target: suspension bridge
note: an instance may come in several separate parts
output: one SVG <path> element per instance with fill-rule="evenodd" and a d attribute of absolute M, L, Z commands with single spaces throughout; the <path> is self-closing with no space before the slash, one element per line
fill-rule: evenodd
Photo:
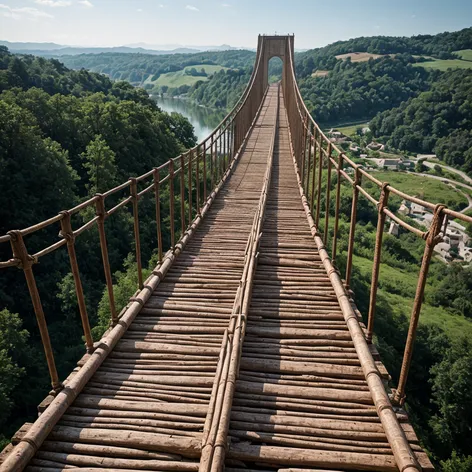
<path fill-rule="evenodd" d="M 56 472 L 64 470 L 105 471 L 113 470 L 230 472 L 381 471 L 417 472 L 434 470 L 402 407 L 428 269 L 435 245 L 440 240 L 450 218 L 472 219 L 447 208 L 405 194 L 367 173 L 327 139 L 304 105 L 294 76 L 294 36 L 260 36 L 253 74 L 241 100 L 205 141 L 165 164 L 36 225 L 0 236 L 0 243 L 12 246 L 11 258 L 0 262 L 2 270 L 17 266 L 24 272 L 51 375 L 52 391 L 40 406 L 38 420 L 21 428 L 0 456 L 0 471 Z M 426 241 L 398 387 L 391 390 L 387 373 L 372 342 L 383 232 L 387 217 Z M 33 268 L 42 257 L 62 248 L 68 252 L 87 351 L 66 380 L 59 380 L 46 319 Z M 75 246 L 76 239 L 93 227 L 98 231 L 111 317 L 110 327 L 100 341 L 93 343 Z M 133 214 L 138 287 L 128 304 L 118 313 L 109 261 L 105 220 L 127 207 Z M 379 210 L 367 327 L 363 322 L 350 290 L 358 199 L 365 198 Z M 144 280 L 141 247 L 139 201 L 154 198 L 158 263 L 150 276 Z M 430 228 L 423 232 L 397 216 L 388 207 L 389 193 L 423 205 L 435 214 Z M 339 247 L 340 191 L 346 183 L 352 190 L 346 271 L 341 275 L 336 265 Z M 27 248 L 28 236 L 57 225 L 61 235 L 55 243 L 31 255 Z M 283 60 L 282 83 L 268 86 L 268 61 L 275 55 Z M 96 215 L 74 230 L 74 217 L 93 207 Z M 169 248 L 163 246 L 163 218 L 169 220 Z M 366 190 L 368 181 L 377 193 Z"/>

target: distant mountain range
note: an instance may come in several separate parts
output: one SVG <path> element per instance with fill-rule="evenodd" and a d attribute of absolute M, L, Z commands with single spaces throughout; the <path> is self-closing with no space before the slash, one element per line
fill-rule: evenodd
<path fill-rule="evenodd" d="M 91 47 L 69 46 L 52 43 L 16 42 L 12 42 L 0 40 L 0 45 L 6 46 L 12 53 L 27 54 L 31 54 L 43 56 L 56 56 L 86 54 L 97 54 L 110 52 L 115 53 L 138 53 L 159 55 L 170 54 L 188 54 L 206 51 L 218 51 L 244 49 L 228 45 L 214 46 L 202 46 L 190 47 L 178 45 L 171 45 L 153 46 L 142 43 L 128 45 L 116 47 Z"/>

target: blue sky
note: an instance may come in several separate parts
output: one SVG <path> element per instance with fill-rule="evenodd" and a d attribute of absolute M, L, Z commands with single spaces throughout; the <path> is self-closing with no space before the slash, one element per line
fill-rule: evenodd
<path fill-rule="evenodd" d="M 67 0 L 0 0 L 0 39 L 12 41 L 56 42 L 61 44 L 95 46 L 116 46 L 125 44 L 146 43 L 153 45 L 173 44 L 192 45 L 210 45 L 229 44 L 233 46 L 255 47 L 258 33 L 295 33 L 296 48 L 310 48 L 322 46 L 341 39 L 347 39 L 358 36 L 387 35 L 408 35 L 458 30 L 472 25 L 472 0 L 466 0 L 301 0 Z"/>

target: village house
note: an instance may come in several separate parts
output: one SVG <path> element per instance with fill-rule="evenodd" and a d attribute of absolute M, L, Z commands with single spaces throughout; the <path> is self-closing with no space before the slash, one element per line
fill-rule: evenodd
<path fill-rule="evenodd" d="M 385 147 L 385 145 L 380 143 L 372 142 L 365 147 L 373 151 L 383 151 Z"/>
<path fill-rule="evenodd" d="M 399 165 L 402 161 L 399 159 L 380 159 L 376 162 L 378 162 L 378 166 L 385 169 L 394 170 L 398 169 Z"/>

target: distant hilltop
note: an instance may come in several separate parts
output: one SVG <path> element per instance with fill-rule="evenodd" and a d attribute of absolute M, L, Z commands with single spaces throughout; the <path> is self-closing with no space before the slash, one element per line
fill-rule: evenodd
<path fill-rule="evenodd" d="M 0 45 L 5 46 L 12 52 L 22 54 L 31 54 L 43 56 L 59 56 L 85 54 L 116 53 L 138 53 L 159 55 L 170 54 L 189 54 L 207 51 L 219 51 L 243 49 L 224 44 L 219 46 L 199 46 L 191 47 L 176 45 L 171 45 L 153 46 L 142 43 L 113 47 L 92 47 L 70 46 L 53 43 L 17 42 L 11 42 L 0 39 Z"/>

